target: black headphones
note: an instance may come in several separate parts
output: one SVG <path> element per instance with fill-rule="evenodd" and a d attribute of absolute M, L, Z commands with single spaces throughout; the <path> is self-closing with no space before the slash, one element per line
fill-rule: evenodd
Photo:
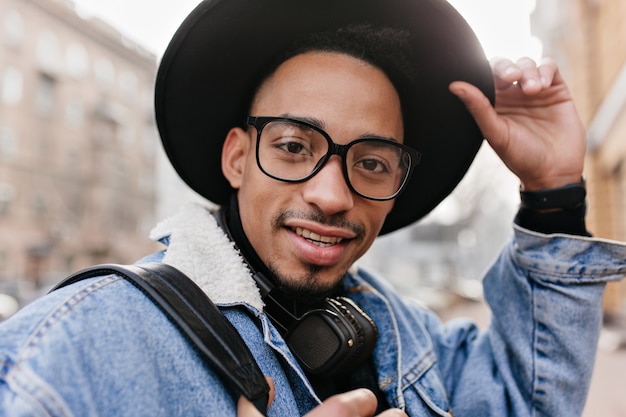
<path fill-rule="evenodd" d="M 345 297 L 326 298 L 309 308 L 304 313 L 297 315 L 292 312 L 281 303 L 279 291 L 271 281 L 258 271 L 253 276 L 260 289 L 266 312 L 272 322 L 283 336 L 291 351 L 307 373 L 318 376 L 327 377 L 352 371 L 368 358 L 375 346 L 378 335 L 378 330 L 373 320 L 351 300 Z"/>

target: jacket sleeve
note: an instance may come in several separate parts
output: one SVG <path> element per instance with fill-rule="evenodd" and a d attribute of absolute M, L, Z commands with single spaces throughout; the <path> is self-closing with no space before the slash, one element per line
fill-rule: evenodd
<path fill-rule="evenodd" d="M 516 227 L 513 241 L 507 246 L 484 278 L 484 294 L 492 313 L 489 328 L 483 334 L 467 321 L 455 321 L 440 328 L 433 318 L 429 325 L 438 356 L 440 371 L 450 394 L 451 408 L 457 416 L 499 415 L 518 416 L 581 416 L 590 382 L 602 318 L 601 301 L 606 282 L 621 279 L 626 273 L 626 248 L 624 244 L 583 237 L 560 235 L 544 235 Z"/>

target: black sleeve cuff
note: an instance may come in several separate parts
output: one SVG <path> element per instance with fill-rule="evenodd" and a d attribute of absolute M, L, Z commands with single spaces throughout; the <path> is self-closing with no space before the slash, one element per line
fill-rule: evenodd
<path fill-rule="evenodd" d="M 592 236 L 586 229 L 585 218 L 587 209 L 585 181 L 582 177 L 580 182 L 566 185 L 562 187 L 532 191 L 520 191 L 521 204 L 515 219 L 515 223 L 522 227 L 534 231 L 547 234 L 559 233 L 583 236 Z"/>
<path fill-rule="evenodd" d="M 520 207 L 515 218 L 515 223 L 529 230 L 547 234 L 559 233 L 589 237 L 591 234 L 587 231 L 585 223 L 586 207 L 585 203 L 573 209 L 567 209 L 561 210 L 540 212 Z"/>

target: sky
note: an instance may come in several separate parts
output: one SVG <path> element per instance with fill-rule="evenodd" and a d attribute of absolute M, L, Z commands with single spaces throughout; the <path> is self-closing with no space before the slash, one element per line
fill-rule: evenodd
<path fill-rule="evenodd" d="M 156 55 L 161 56 L 174 32 L 191 10 L 198 4 L 199 0 L 73 0 L 82 16 L 96 16 L 109 23 L 130 39 L 138 43 Z M 528 56 L 537 59 L 541 56 L 541 43 L 530 35 L 529 13 L 534 9 L 535 0 L 448 0 L 465 18 L 473 28 L 482 44 L 488 59 L 498 55 L 514 59 L 523 56 Z"/>

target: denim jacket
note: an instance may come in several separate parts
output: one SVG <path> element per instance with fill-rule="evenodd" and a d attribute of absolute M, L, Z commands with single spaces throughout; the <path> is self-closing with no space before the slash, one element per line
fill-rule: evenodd
<path fill-rule="evenodd" d="M 514 237 L 484 279 L 485 297 L 494 313 L 488 330 L 480 330 L 468 320 L 456 320 L 445 325 L 431 312 L 402 298 L 385 280 L 356 267 L 345 276 L 344 283 L 350 296 L 376 321 L 380 334 L 373 354 L 379 385 L 391 406 L 403 408 L 411 416 L 572 416 L 581 415 L 589 384 L 601 322 L 601 298 L 606 281 L 621 279 L 626 272 L 626 245 L 597 239 L 555 235 L 540 235 L 515 226 Z M 204 363 L 171 323 L 139 290 L 118 276 L 110 275 L 82 281 L 54 292 L 34 302 L 0 325 L 0 416 L 236 416 L 235 402 L 216 374 Z M 243 337 L 264 374 L 273 378 L 277 393 L 267 415 L 281 417 L 303 415 L 320 401 L 280 334 L 265 316 L 260 295 L 240 254 L 217 225 L 212 215 L 200 205 L 188 205 L 177 215 L 158 225 L 151 236 L 168 244 L 168 249 L 145 259 L 166 262 L 184 271 L 214 300 Z"/>

